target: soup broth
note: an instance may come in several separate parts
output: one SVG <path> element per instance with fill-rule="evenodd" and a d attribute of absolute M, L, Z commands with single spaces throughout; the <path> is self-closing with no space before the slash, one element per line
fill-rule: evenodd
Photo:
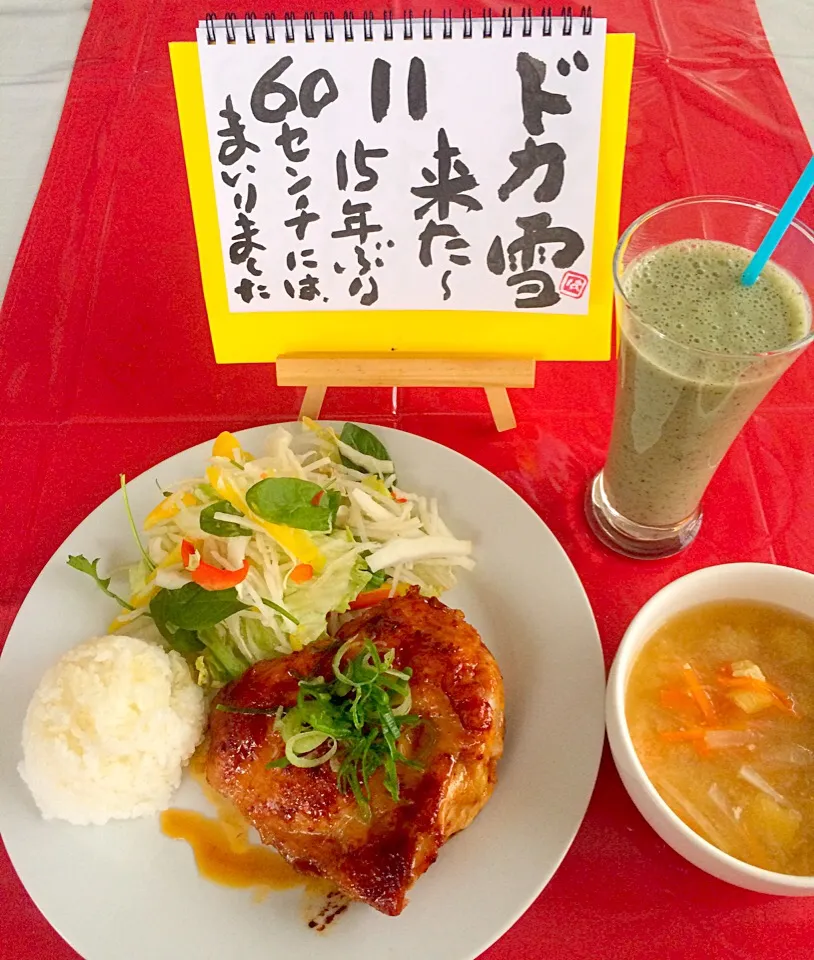
<path fill-rule="evenodd" d="M 626 716 L 634 747 L 651 782 L 668 805 L 693 830 L 730 855 L 757 866 L 786 874 L 814 875 L 814 621 L 776 606 L 748 601 L 708 603 L 681 613 L 664 624 L 644 646 L 632 668 L 626 692 Z"/>

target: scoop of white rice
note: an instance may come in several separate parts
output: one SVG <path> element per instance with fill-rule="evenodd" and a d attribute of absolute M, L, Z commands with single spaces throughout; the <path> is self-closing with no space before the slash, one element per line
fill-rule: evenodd
<path fill-rule="evenodd" d="M 90 640 L 71 650 L 43 676 L 28 708 L 23 728 L 23 760 L 18 768 L 45 819 L 63 819 L 75 824 L 102 824 L 113 818 L 123 819 L 152 814 L 167 807 L 181 779 L 182 771 L 202 736 L 205 722 L 204 698 L 182 657 L 144 640 L 123 636 L 109 636 Z"/>

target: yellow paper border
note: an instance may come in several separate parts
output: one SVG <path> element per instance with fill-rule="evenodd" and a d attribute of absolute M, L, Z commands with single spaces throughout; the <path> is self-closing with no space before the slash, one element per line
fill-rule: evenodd
<path fill-rule="evenodd" d="M 610 358 L 613 302 L 611 262 L 617 236 L 635 36 L 621 33 L 607 37 L 597 192 L 597 203 L 589 310 L 586 317 L 517 312 L 417 311 L 364 311 L 265 312 L 235 313 L 229 312 L 210 157 L 197 43 L 183 42 L 169 45 L 205 297 L 214 352 L 218 363 L 271 362 L 281 354 L 296 352 L 344 353 L 396 351 L 448 354 L 524 355 L 543 360 L 601 360 Z"/>

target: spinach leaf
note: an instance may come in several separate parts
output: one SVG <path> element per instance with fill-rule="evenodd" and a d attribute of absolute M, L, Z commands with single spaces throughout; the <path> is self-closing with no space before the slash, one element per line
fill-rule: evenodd
<path fill-rule="evenodd" d="M 111 578 L 102 578 L 97 571 L 97 566 L 100 558 L 90 561 L 82 555 L 69 555 L 67 563 L 71 567 L 90 576 L 96 583 L 103 593 L 115 600 L 124 608 L 132 611 L 134 607 L 109 589 Z"/>
<path fill-rule="evenodd" d="M 324 491 L 318 484 L 296 478 L 279 477 L 262 480 L 250 487 L 246 493 L 246 500 L 252 511 L 265 520 L 269 522 L 312 531 L 329 532 L 332 528 L 330 500 L 325 504 L 326 497 L 320 497 L 318 506 L 314 504 L 315 499 Z"/>
<path fill-rule="evenodd" d="M 379 460 L 389 461 L 390 457 L 386 448 L 378 438 L 370 432 L 359 426 L 352 423 L 345 423 L 340 436 L 341 441 L 361 453 Z M 369 472 L 363 467 L 342 456 L 342 461 L 345 466 L 361 472 Z"/>
<path fill-rule="evenodd" d="M 332 528 L 336 525 L 336 521 L 338 510 L 341 504 L 342 498 L 341 492 L 337 490 L 331 490 L 326 492 L 325 498 L 320 503 L 328 507 L 330 512 Z"/>
<path fill-rule="evenodd" d="M 156 621 L 170 626 L 188 631 L 196 631 L 213 626 L 227 617 L 249 607 L 239 600 L 235 588 L 213 591 L 206 590 L 195 583 L 189 583 L 180 588 L 172 590 L 162 589 L 152 600 L 150 606 L 151 613 Z"/>
<path fill-rule="evenodd" d="M 167 590 L 162 590 L 150 601 L 150 613 L 161 636 L 166 640 L 170 647 L 183 655 L 188 654 L 196 654 L 205 649 L 194 631 L 176 627 L 167 623 L 164 617 L 164 601 L 161 595 L 168 594 Z"/>
<path fill-rule="evenodd" d="M 220 537 L 251 536 L 252 530 L 241 526 L 236 522 L 232 522 L 215 519 L 214 514 L 219 513 L 225 513 L 239 517 L 243 516 L 239 510 L 226 500 L 221 500 L 213 504 L 210 504 L 201 511 L 199 522 L 201 528 L 205 533 Z"/>

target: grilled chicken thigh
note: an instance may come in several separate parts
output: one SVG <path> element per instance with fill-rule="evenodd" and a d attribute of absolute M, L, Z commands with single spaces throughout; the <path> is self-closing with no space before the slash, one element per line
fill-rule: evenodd
<path fill-rule="evenodd" d="M 233 802 L 264 840 L 302 872 L 327 878 L 349 898 L 365 902 L 388 915 L 402 912 L 410 886 L 435 861 L 440 846 L 453 834 L 467 827 L 489 798 L 496 782 L 496 766 L 503 749 L 504 717 L 503 682 L 495 660 L 461 613 L 415 593 L 388 600 L 345 625 L 336 640 L 322 640 L 286 657 L 259 662 L 222 690 L 216 702 L 241 708 L 270 709 L 295 706 L 300 678 L 320 676 L 332 680 L 332 659 L 340 643 L 353 637 L 372 639 L 381 655 L 393 647 L 397 669 L 411 668 L 412 711 L 426 722 L 404 731 L 398 745 L 405 756 L 421 762 L 421 770 L 399 764 L 400 798 L 397 804 L 383 787 L 381 768 L 371 777 L 371 815 L 367 820 L 352 795 L 339 792 L 335 770 L 328 763 L 312 768 L 266 768 L 269 762 L 284 756 L 284 744 L 270 716 L 212 710 L 207 771 L 208 783 Z"/>

